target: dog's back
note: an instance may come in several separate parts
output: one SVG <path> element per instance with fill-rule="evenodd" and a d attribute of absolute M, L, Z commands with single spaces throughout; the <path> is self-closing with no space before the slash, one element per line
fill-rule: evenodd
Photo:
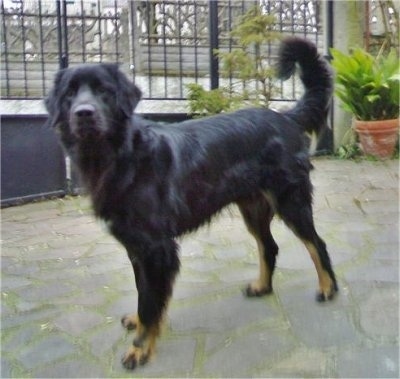
<path fill-rule="evenodd" d="M 180 137 L 185 134 L 190 143 L 194 141 L 210 154 L 219 160 L 218 154 L 219 146 L 223 143 L 225 150 L 240 153 L 259 151 L 268 139 L 275 138 L 280 138 L 286 149 L 292 153 L 297 153 L 304 149 L 304 138 L 301 134 L 305 133 L 312 137 L 318 137 L 327 125 L 327 117 L 330 107 L 333 90 L 332 71 L 326 60 L 319 54 L 315 45 L 310 41 L 296 37 L 291 37 L 283 40 L 280 49 L 277 67 L 278 77 L 285 80 L 295 74 L 297 64 L 300 70 L 300 77 L 305 89 L 304 95 L 296 103 L 292 109 L 279 113 L 269 109 L 261 108 L 243 109 L 232 113 L 222 114 L 201 119 L 192 120 L 177 124 L 168 126 L 170 136 L 175 126 Z M 239 139 L 242 143 L 239 150 L 236 145 Z M 181 140 L 178 145 L 182 146 Z"/>

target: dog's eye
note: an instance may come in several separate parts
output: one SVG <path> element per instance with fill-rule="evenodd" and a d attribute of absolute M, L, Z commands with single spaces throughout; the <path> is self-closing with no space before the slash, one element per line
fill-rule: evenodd
<path fill-rule="evenodd" d="M 108 92 L 108 88 L 104 86 L 99 86 L 97 89 L 97 93 L 101 95 L 103 94 L 107 94 Z"/>
<path fill-rule="evenodd" d="M 74 88 L 70 87 L 69 87 L 66 92 L 65 94 L 67 98 L 68 97 L 69 98 L 74 96 L 76 92 Z"/>

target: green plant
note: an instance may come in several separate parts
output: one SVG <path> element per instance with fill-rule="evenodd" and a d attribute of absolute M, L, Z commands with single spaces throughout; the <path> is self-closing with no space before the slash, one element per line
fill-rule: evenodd
<path fill-rule="evenodd" d="M 358 144 L 356 143 L 348 143 L 350 144 L 345 144 L 340 146 L 337 150 L 335 154 L 339 159 L 353 159 L 355 160 L 360 159 L 361 155 L 362 157 L 362 152 Z"/>
<path fill-rule="evenodd" d="M 399 60 L 395 50 L 391 50 L 387 56 L 379 55 L 376 59 L 364 50 L 360 48 L 355 49 L 351 54 L 345 54 L 333 48 L 330 50 L 333 57 L 332 65 L 336 72 L 336 85 L 335 92 L 341 101 L 344 109 L 352 113 L 356 119 L 365 121 L 391 119 L 399 117 L 399 93 L 400 89 L 399 85 L 400 81 Z"/>
<path fill-rule="evenodd" d="M 189 105 L 191 113 L 198 113 L 202 115 L 213 114 L 249 105 L 268 107 L 273 88 L 271 83 L 274 73 L 269 64 L 269 54 L 265 48 L 266 44 L 279 38 L 279 34 L 273 31 L 275 20 L 274 16 L 263 14 L 259 6 L 251 7 L 239 20 L 237 24 L 230 32 L 236 47 L 228 52 L 219 50 L 213 51 L 221 60 L 221 74 L 223 78 L 229 78 L 229 84 L 225 87 L 207 91 L 201 85 L 195 84 L 188 85 L 189 95 Z"/>
<path fill-rule="evenodd" d="M 351 159 L 358 160 L 362 155 L 362 151 L 359 143 L 357 140 L 356 135 L 353 129 L 349 128 L 345 134 L 342 141 L 341 145 L 335 150 L 334 154 L 337 158 L 342 159 Z"/>
<path fill-rule="evenodd" d="M 195 83 L 187 84 L 188 90 L 188 98 L 190 113 L 194 114 L 199 116 L 212 115 L 226 111 L 230 109 L 231 105 L 231 101 L 229 97 L 225 94 L 223 89 L 219 88 L 207 91 L 199 84 Z"/>
<path fill-rule="evenodd" d="M 232 30 L 231 34 L 238 47 L 229 52 L 218 51 L 217 53 L 222 62 L 222 76 L 228 78 L 237 78 L 238 82 L 231 82 L 230 91 L 234 93 L 241 92 L 243 100 L 247 100 L 254 105 L 268 107 L 272 91 L 271 80 L 274 76 L 274 72 L 269 63 L 269 53 L 265 46 L 269 43 L 279 38 L 279 34 L 273 30 L 275 19 L 273 15 L 267 14 L 263 14 L 259 6 L 251 7 L 240 19 L 238 23 Z"/>

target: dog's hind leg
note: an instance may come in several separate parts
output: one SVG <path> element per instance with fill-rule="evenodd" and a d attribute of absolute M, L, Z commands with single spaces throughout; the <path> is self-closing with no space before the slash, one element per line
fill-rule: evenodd
<path fill-rule="evenodd" d="M 303 188 L 299 188 L 285 198 L 284 203 L 279 204 L 279 213 L 283 220 L 302 241 L 307 249 L 313 261 L 318 275 L 319 285 L 319 289 L 317 293 L 316 300 L 320 302 L 333 299 L 334 296 L 338 289 L 334 272 L 332 268 L 330 258 L 327 251 L 325 242 L 320 238 L 315 229 L 313 218 L 311 200 L 311 195 L 306 193 Z"/>
<path fill-rule="evenodd" d="M 123 365 L 128 369 L 134 369 L 137 365 L 141 365 L 147 362 L 154 354 L 157 339 L 161 331 L 163 318 L 171 296 L 175 277 L 179 269 L 179 260 L 177 252 L 177 247 L 174 241 L 170 240 L 166 240 L 156 243 L 154 243 L 149 246 L 138 255 L 129 254 L 133 265 L 138 293 L 138 310 L 137 315 L 124 317 L 121 322 L 127 329 L 135 329 L 136 333 L 132 345 L 128 350 L 122 360 Z"/>
<path fill-rule="evenodd" d="M 261 196 L 255 198 L 242 201 L 238 203 L 238 205 L 248 230 L 254 237 L 257 243 L 259 256 L 259 275 L 258 279 L 249 284 L 245 290 L 245 295 L 250 297 L 266 295 L 272 293 L 272 278 L 275 267 L 275 263 L 278 252 L 278 247 L 273 238 L 270 229 L 270 224 L 274 214 L 273 209 L 265 198 Z"/>

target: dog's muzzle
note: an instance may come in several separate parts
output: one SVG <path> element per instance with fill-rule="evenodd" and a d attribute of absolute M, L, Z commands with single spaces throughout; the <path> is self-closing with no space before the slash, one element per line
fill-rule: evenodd
<path fill-rule="evenodd" d="M 94 117 L 95 113 L 96 110 L 94 106 L 90 104 L 82 104 L 75 107 L 74 112 L 75 115 L 79 120 L 84 121 L 87 119 L 89 119 L 89 120 Z"/>
<path fill-rule="evenodd" d="M 92 138 L 101 135 L 103 131 L 101 119 L 99 112 L 96 107 L 96 106 L 90 103 L 82 103 L 84 104 L 79 104 L 72 107 L 70 115 L 70 123 L 73 134 L 80 138 Z"/>

